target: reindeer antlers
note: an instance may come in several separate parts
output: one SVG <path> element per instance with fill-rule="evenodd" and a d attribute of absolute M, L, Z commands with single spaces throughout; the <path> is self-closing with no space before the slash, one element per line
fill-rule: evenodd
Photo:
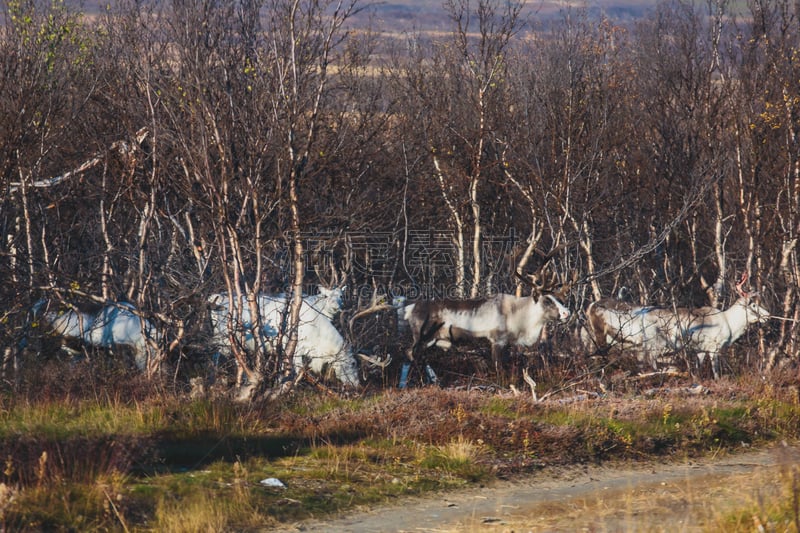
<path fill-rule="evenodd" d="M 519 272 L 518 268 L 515 268 L 514 273 L 517 278 L 526 284 L 532 287 L 535 292 L 543 292 L 549 290 L 546 286 L 546 283 L 552 284 L 555 279 L 553 272 L 550 280 L 545 281 L 541 276 L 552 260 L 552 255 L 546 255 L 544 264 L 541 267 L 536 273 L 524 276 Z M 536 251 L 541 254 L 537 249 Z"/>
<path fill-rule="evenodd" d="M 514 274 L 519 280 L 530 286 L 535 290 L 540 291 L 545 291 L 545 281 L 541 279 L 541 269 L 538 273 L 524 275 L 515 269 Z"/>
<path fill-rule="evenodd" d="M 514 273 L 516 277 L 525 283 L 531 286 L 536 295 L 548 292 L 552 293 L 560 299 L 564 299 L 578 278 L 578 272 L 574 270 L 570 281 L 566 283 L 560 281 L 558 274 L 554 272 L 550 272 L 549 276 L 543 278 L 543 272 L 547 265 L 546 263 L 540 270 L 535 273 L 524 276 L 517 270 L 515 269 Z"/>
<path fill-rule="evenodd" d="M 736 290 L 739 295 L 744 298 L 748 298 L 754 295 L 750 292 L 745 292 L 743 289 L 743 285 L 748 281 L 748 274 L 746 270 L 742 274 L 740 281 L 736 285 Z"/>
<path fill-rule="evenodd" d="M 536 254 L 542 257 L 544 261 L 540 269 L 533 274 L 522 275 L 517 267 L 514 271 L 514 275 L 524 283 L 532 287 L 534 294 L 551 293 L 560 299 L 564 299 L 572 287 L 577 283 L 579 276 L 577 271 L 573 270 L 570 282 L 562 282 L 556 272 L 551 270 L 548 276 L 545 273 L 557 253 L 568 246 L 568 242 L 556 246 L 546 253 L 535 247 L 533 250 Z"/>
<path fill-rule="evenodd" d="M 572 287 L 576 284 L 578 280 L 579 274 L 577 270 L 573 270 L 571 278 L 567 283 L 561 283 L 559 289 L 554 293 L 560 298 L 558 299 L 564 300 L 567 296 Z"/>
<path fill-rule="evenodd" d="M 369 306 L 365 308 L 360 308 L 353 314 L 348 323 L 348 330 L 350 334 L 350 339 L 354 339 L 355 335 L 353 331 L 354 323 L 359 319 L 372 314 L 387 310 L 396 309 L 393 305 L 387 303 L 385 297 L 381 296 L 378 296 L 377 292 L 374 292 Z"/>
<path fill-rule="evenodd" d="M 382 360 L 376 357 L 371 357 L 361 353 L 355 354 L 364 361 L 374 366 L 379 368 L 384 369 L 390 364 L 392 360 L 391 355 L 388 355 Z"/>

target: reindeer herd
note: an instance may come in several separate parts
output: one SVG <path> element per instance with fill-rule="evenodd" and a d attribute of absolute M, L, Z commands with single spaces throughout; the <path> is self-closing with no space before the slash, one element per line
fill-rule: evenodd
<path fill-rule="evenodd" d="M 758 293 L 745 292 L 746 275 L 735 285 L 739 297 L 728 309 L 643 306 L 612 298 L 603 298 L 589 304 L 583 313 L 573 313 L 567 306 L 569 292 L 577 280 L 557 285 L 555 277 L 545 281 L 540 272 L 528 277 L 530 296 L 517 296 L 503 293 L 472 300 L 442 299 L 407 301 L 401 297 L 357 315 L 390 309 L 396 313 L 398 339 L 408 337 L 403 374 L 407 373 L 409 365 L 434 346 L 446 350 L 460 343 L 477 340 L 488 341 L 495 372 L 501 372 L 503 350 L 509 346 L 528 348 L 536 346 L 549 324 L 564 322 L 577 315 L 582 345 L 587 354 L 606 355 L 612 350 L 633 353 L 642 364 L 657 369 L 660 363 L 675 361 L 676 353 L 696 353 L 700 366 L 709 356 L 714 378 L 720 378 L 720 351 L 740 338 L 750 325 L 767 322 L 770 312 L 760 304 Z M 149 320 L 128 303 L 107 303 L 93 313 L 81 311 L 72 306 L 40 300 L 32 309 L 33 324 L 63 338 L 76 340 L 86 345 L 107 348 L 130 347 L 137 369 L 151 372 L 163 362 L 166 353 L 176 348 L 177 340 L 169 342 Z M 206 302 L 210 325 L 210 343 L 215 361 L 232 360 L 237 370 L 236 384 L 240 386 L 247 381 L 246 362 L 240 354 L 256 353 L 279 354 L 286 345 L 288 300 L 285 294 L 260 294 L 254 307 L 245 299 L 230 298 L 226 292 L 210 295 Z M 343 289 L 319 287 L 319 294 L 303 296 L 292 370 L 332 375 L 346 388 L 360 387 L 359 362 L 385 368 L 391 358 L 380 360 L 358 352 L 336 327 L 335 319 L 343 307 Z"/>

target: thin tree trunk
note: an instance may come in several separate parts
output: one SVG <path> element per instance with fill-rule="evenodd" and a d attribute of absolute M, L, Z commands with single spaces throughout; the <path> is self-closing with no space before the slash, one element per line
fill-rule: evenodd
<path fill-rule="evenodd" d="M 466 280 L 465 265 L 465 251 L 464 226 L 463 221 L 455 206 L 448 195 L 444 177 L 438 157 L 434 155 L 433 161 L 441 193 L 455 226 L 456 234 L 454 241 L 456 248 L 456 273 L 455 277 L 456 293 L 456 297 L 463 297 L 465 293 L 465 284 Z"/>
<path fill-rule="evenodd" d="M 717 275 L 714 281 L 710 284 L 701 273 L 700 278 L 701 286 L 706 293 L 710 307 L 720 308 L 727 274 L 727 266 L 725 250 L 726 235 L 724 233 L 724 215 L 722 189 L 718 182 L 713 185 L 714 197 L 714 249 L 717 266 Z M 695 260 L 695 269 L 699 272 L 699 267 L 696 254 L 694 254 Z M 691 241 L 693 248 L 698 239 L 692 237 Z"/>
<path fill-rule="evenodd" d="M 478 196 L 478 188 L 481 178 L 485 131 L 486 127 L 486 113 L 485 88 L 480 88 L 479 93 L 479 107 L 480 111 L 479 138 L 474 154 L 474 161 L 469 190 L 470 203 L 473 219 L 473 237 L 472 241 L 473 267 L 473 279 L 469 297 L 475 298 L 479 296 L 482 273 L 482 259 L 481 246 L 482 234 L 481 207 Z"/>
<path fill-rule="evenodd" d="M 290 230 L 293 242 L 293 262 L 294 270 L 290 292 L 291 296 L 288 312 L 288 319 L 287 323 L 289 330 L 283 334 L 288 335 L 281 366 L 284 379 L 284 383 L 290 383 L 294 370 L 294 355 L 297 348 L 298 336 L 299 317 L 302 304 L 305 262 L 304 261 L 304 248 L 301 236 L 301 222 L 299 210 L 299 197 L 297 189 L 298 174 L 294 167 L 290 174 L 289 184 Z"/>
<path fill-rule="evenodd" d="M 35 272 L 34 261 L 34 254 L 32 232 L 32 225 L 27 188 L 27 177 L 21 174 L 21 194 L 23 210 L 24 224 L 27 252 L 28 280 L 28 287 L 32 290 L 34 283 L 34 276 Z"/>

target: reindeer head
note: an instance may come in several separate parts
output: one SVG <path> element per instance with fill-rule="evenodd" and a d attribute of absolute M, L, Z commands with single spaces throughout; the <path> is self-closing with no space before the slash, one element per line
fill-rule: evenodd
<path fill-rule="evenodd" d="M 343 292 L 346 287 L 341 287 L 327 288 L 321 285 L 318 287 L 319 297 L 317 304 L 318 310 L 324 315 L 333 318 L 341 311 L 343 303 Z"/>
<path fill-rule="evenodd" d="M 746 271 L 742 275 L 740 280 L 736 285 L 736 290 L 740 297 L 734 305 L 739 305 L 744 308 L 748 323 L 763 323 L 769 320 L 771 313 L 759 303 L 758 292 L 745 291 L 743 288 L 748 279 L 748 275 Z"/>
<path fill-rule="evenodd" d="M 527 279 L 517 271 L 515 271 L 516 276 L 524 282 L 532 287 L 531 298 L 543 307 L 548 320 L 567 320 L 571 315 L 571 311 L 563 304 L 575 279 L 577 279 L 577 271 L 573 277 L 573 281 L 569 283 L 561 283 L 557 274 L 552 272 L 548 275 L 542 274 L 546 265 L 536 273 L 527 275 Z"/>

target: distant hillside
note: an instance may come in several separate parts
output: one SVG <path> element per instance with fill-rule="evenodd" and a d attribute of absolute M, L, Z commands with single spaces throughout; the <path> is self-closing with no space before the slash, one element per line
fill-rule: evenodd
<path fill-rule="evenodd" d="M 375 20 L 382 29 L 391 30 L 432 29 L 441 29 L 450 28 L 442 0 L 391 0 L 386 2 L 376 2 L 367 10 L 375 16 Z M 640 18 L 656 5 L 656 0 L 592 0 L 588 2 L 574 2 L 543 0 L 531 2 L 527 5 L 527 12 L 535 18 L 544 19 L 555 17 L 570 5 L 574 8 L 587 8 L 592 16 L 603 15 L 613 19 L 626 20 Z M 363 13 L 360 18 L 365 18 Z"/>
<path fill-rule="evenodd" d="M 371 2 L 363 1 L 360 5 L 365 8 L 353 21 L 359 26 L 363 26 L 371 21 L 374 27 L 384 31 L 400 31 L 449 29 L 450 25 L 444 6 L 444 0 L 388 0 Z M 533 17 L 539 20 L 553 18 L 570 5 L 574 8 L 587 8 L 592 16 L 598 16 L 602 14 L 613 19 L 629 20 L 641 17 L 656 5 L 656 0 L 593 0 L 585 1 L 533 0 L 528 3 L 527 12 Z M 78 6 L 87 14 L 96 14 L 106 9 L 108 4 L 114 5 L 114 0 L 66 0 L 67 5 Z"/>

